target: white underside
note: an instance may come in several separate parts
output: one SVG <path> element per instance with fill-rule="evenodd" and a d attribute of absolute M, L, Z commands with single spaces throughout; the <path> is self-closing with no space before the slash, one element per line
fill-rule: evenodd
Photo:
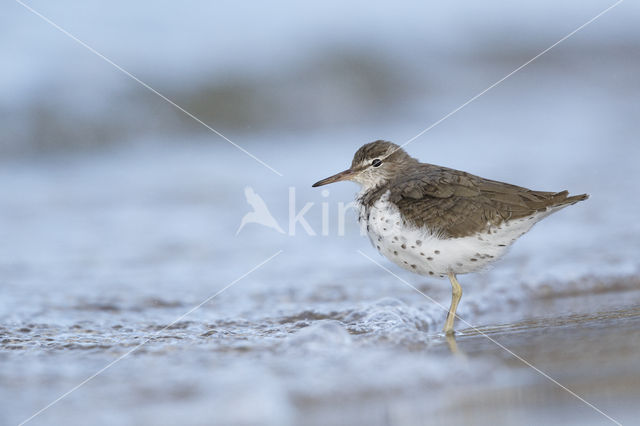
<path fill-rule="evenodd" d="M 388 201 L 388 191 L 369 209 L 369 218 L 366 224 L 370 240 L 380 253 L 399 266 L 419 274 L 443 276 L 449 273 L 462 274 L 477 271 L 503 256 L 514 241 L 528 231 L 537 222 L 560 208 L 549 209 L 522 219 L 508 221 L 497 227 L 489 227 L 484 231 L 471 236 L 449 239 L 444 239 L 433 233 L 429 229 L 410 226 L 404 223 L 396 206 Z M 366 220 L 363 205 L 361 207 L 360 221 Z"/>

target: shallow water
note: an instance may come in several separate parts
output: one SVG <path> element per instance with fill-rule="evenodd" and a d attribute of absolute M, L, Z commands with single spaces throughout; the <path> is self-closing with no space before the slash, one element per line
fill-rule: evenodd
<path fill-rule="evenodd" d="M 37 159 L 0 159 L 0 425 L 28 424 L 111 425 L 232 425 L 611 424 L 605 414 L 624 424 L 636 424 L 640 389 L 640 232 L 637 48 L 637 5 L 627 2 L 541 57 L 407 146 L 410 154 L 426 161 L 537 189 L 589 193 L 592 198 L 546 218 L 516 243 L 505 258 L 484 272 L 459 277 L 464 289 L 455 342 L 440 335 L 450 297 L 448 281 L 412 275 L 380 257 L 360 233 L 352 211 L 345 217 L 345 235 L 339 235 L 338 203 L 352 201 L 356 186 L 346 183 L 313 190 L 309 184 L 347 167 L 361 143 L 384 137 L 402 144 L 608 5 L 533 2 L 528 6 L 486 2 L 455 7 L 431 5 L 421 13 L 412 4 L 390 8 L 341 5 L 340 20 L 331 2 L 279 9 L 271 3 L 253 15 L 231 3 L 157 9 L 141 3 L 79 8 L 61 1 L 33 3 L 38 10 L 283 173 L 280 178 L 215 135 L 177 136 L 200 125 L 180 118 L 172 108 L 19 6 L 7 7 L 0 16 L 5 34 L 0 83 L 0 151 L 22 153 L 51 151 Z M 250 210 L 244 192 L 247 186 L 263 197 L 285 234 L 250 223 L 237 234 L 242 216 Z M 299 223 L 290 231 L 289 190 L 295 188 L 294 213 L 313 201 L 306 218 L 317 235 L 311 237 Z M 120 140 L 123 134 L 169 134 L 166 140 Z M 55 151 L 65 146 L 88 150 L 84 155 Z M 323 206 L 327 207 L 328 235 L 322 234 Z M 390 275 L 361 254 L 359 250 L 399 276 Z M 202 112 L 188 104 L 204 97 Z M 94 150 L 107 141 L 122 147 Z"/>
<path fill-rule="evenodd" d="M 285 173 L 280 178 L 219 140 L 191 141 L 164 147 L 142 142 L 130 148 L 84 155 L 4 162 L 0 171 L 0 277 L 0 424 L 18 424 L 117 359 L 125 357 L 33 419 L 29 424 L 403 424 L 500 424 L 531 423 L 608 424 L 609 420 L 487 338 L 494 339 L 616 420 L 632 423 L 640 391 L 637 354 L 640 343 L 640 232 L 637 195 L 639 147 L 631 142 L 632 127 L 616 130 L 623 136 L 605 145 L 594 130 L 581 138 L 541 141 L 534 135 L 518 135 L 513 126 L 511 136 L 491 140 L 490 149 L 480 149 L 475 129 L 449 127 L 407 148 L 420 159 L 543 190 L 590 192 L 591 199 L 546 218 L 516 244 L 504 259 L 485 272 L 459 277 L 464 290 L 455 345 L 439 334 L 446 312 L 433 301 L 448 307 L 451 286 L 444 280 L 414 276 L 382 259 L 360 234 L 353 213 L 346 217 L 344 237 L 337 234 L 337 204 L 350 201 L 356 189 L 352 184 L 335 185 L 326 196 L 308 185 L 347 166 L 352 153 L 366 137 L 358 131 L 317 135 L 271 136 L 252 142 L 251 151 Z M 249 185 L 262 197 L 286 234 L 251 223 L 236 235 L 242 216 L 250 210 L 243 193 Z M 310 237 L 298 223 L 292 236 L 287 225 L 289 189 L 296 188 L 295 212 L 313 201 L 306 219 L 318 235 Z M 565 128 L 588 128 L 584 113 L 562 117 Z M 322 235 L 322 203 L 328 203 L 329 235 Z M 382 270 L 356 250 L 383 264 L 402 280 Z M 409 125 L 400 123 L 393 134 L 403 135 Z M 515 148 L 509 140 L 517 135 L 521 141 Z M 620 109 L 632 101 L 619 98 Z"/>

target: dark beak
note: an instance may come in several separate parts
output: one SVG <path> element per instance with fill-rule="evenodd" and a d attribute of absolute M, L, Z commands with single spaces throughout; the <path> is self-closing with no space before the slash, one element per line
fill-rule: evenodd
<path fill-rule="evenodd" d="M 329 177 L 319 181 L 313 184 L 312 187 L 316 187 L 321 186 L 340 181 L 348 180 L 356 173 L 352 169 L 348 169 Z"/>

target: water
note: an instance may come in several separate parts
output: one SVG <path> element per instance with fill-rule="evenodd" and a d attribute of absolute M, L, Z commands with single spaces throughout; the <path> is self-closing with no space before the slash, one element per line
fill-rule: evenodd
<path fill-rule="evenodd" d="M 534 423 L 606 424 L 610 421 L 490 341 L 489 336 L 620 422 L 631 422 L 640 391 L 636 353 L 640 343 L 639 223 L 636 197 L 638 148 L 627 131 L 617 128 L 620 137 L 606 146 L 584 120 L 583 115 L 564 114 L 562 127 L 580 129 L 584 137 L 542 141 L 535 135 L 520 134 L 518 125 L 506 126 L 503 138 L 493 138 L 482 125 L 450 126 L 408 146 L 409 152 L 422 159 L 537 188 L 591 193 L 591 199 L 546 218 L 516 244 L 507 257 L 485 272 L 459 277 L 465 292 L 458 312 L 468 325 L 459 321 L 456 345 L 439 335 L 446 311 L 357 252 L 364 252 L 440 304 L 448 306 L 451 286 L 444 280 L 414 276 L 382 259 L 360 234 L 353 214 L 347 216 L 345 236 L 337 236 L 337 202 L 351 200 L 356 189 L 352 184 L 334 185 L 327 197 L 308 185 L 345 167 L 364 137 L 358 131 L 330 134 L 266 135 L 250 150 L 285 174 L 281 178 L 216 138 L 165 145 L 142 141 L 130 147 L 88 154 L 4 162 L 0 174 L 0 241 L 0 364 L 0 424 L 18 424 L 130 350 L 137 349 L 33 419 L 29 424 L 382 424 Z M 250 223 L 236 236 L 241 217 L 250 210 L 243 195 L 249 185 L 263 198 L 286 234 Z M 308 202 L 315 202 L 305 217 L 318 235 L 309 237 L 299 224 L 289 236 L 289 187 L 295 187 L 297 212 Z M 400 141 L 412 124 L 398 123 L 386 129 Z M 329 207 L 329 235 L 321 236 L 322 202 Z M 272 260 L 245 276 L 248 271 L 279 252 Z M 230 287 L 190 312 L 231 283 Z"/>
<path fill-rule="evenodd" d="M 193 112 L 284 174 L 281 178 L 213 134 L 187 135 L 200 124 L 180 120 L 175 110 L 15 3 L 0 16 L 2 37 L 0 171 L 0 425 L 94 424 L 99 425 L 230 425 L 611 424 L 610 420 L 543 375 L 541 371 L 621 423 L 634 424 L 640 392 L 640 233 L 637 54 L 637 5 L 627 1 L 407 146 L 408 152 L 422 160 L 537 189 L 589 193 L 591 198 L 545 219 L 518 241 L 505 258 L 484 272 L 458 277 L 464 289 L 455 342 L 440 336 L 451 294 L 447 280 L 415 276 L 380 257 L 360 233 L 352 210 L 346 215 L 344 235 L 339 235 L 338 203 L 352 200 L 357 187 L 348 183 L 329 186 L 327 196 L 310 184 L 345 168 L 359 145 L 381 137 L 403 143 L 608 6 L 601 2 L 536 2 L 526 6 L 491 2 L 436 6 L 407 1 L 402 6 L 340 4 L 340 17 L 334 3 L 252 5 L 249 11 L 234 4 L 195 2 L 190 8 L 119 2 L 107 6 L 35 1 L 29 4 L 159 91 L 187 105 L 205 99 Z M 236 236 L 242 216 L 250 210 L 243 193 L 248 186 L 263 198 L 285 234 L 250 223 Z M 317 236 L 289 224 L 291 187 L 295 189 L 294 213 L 314 202 L 305 217 Z M 328 208 L 328 235 L 322 235 L 323 204 Z M 8 158 L 10 152 L 38 155 L 30 159 Z M 390 275 L 361 254 L 359 250 L 399 276 Z"/>

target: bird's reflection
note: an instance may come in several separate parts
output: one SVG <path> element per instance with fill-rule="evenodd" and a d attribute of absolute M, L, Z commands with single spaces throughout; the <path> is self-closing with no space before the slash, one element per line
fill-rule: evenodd
<path fill-rule="evenodd" d="M 455 333 L 446 333 L 444 336 L 451 354 L 460 359 L 462 359 L 466 360 L 466 354 L 462 351 L 459 348 L 455 337 Z"/>

